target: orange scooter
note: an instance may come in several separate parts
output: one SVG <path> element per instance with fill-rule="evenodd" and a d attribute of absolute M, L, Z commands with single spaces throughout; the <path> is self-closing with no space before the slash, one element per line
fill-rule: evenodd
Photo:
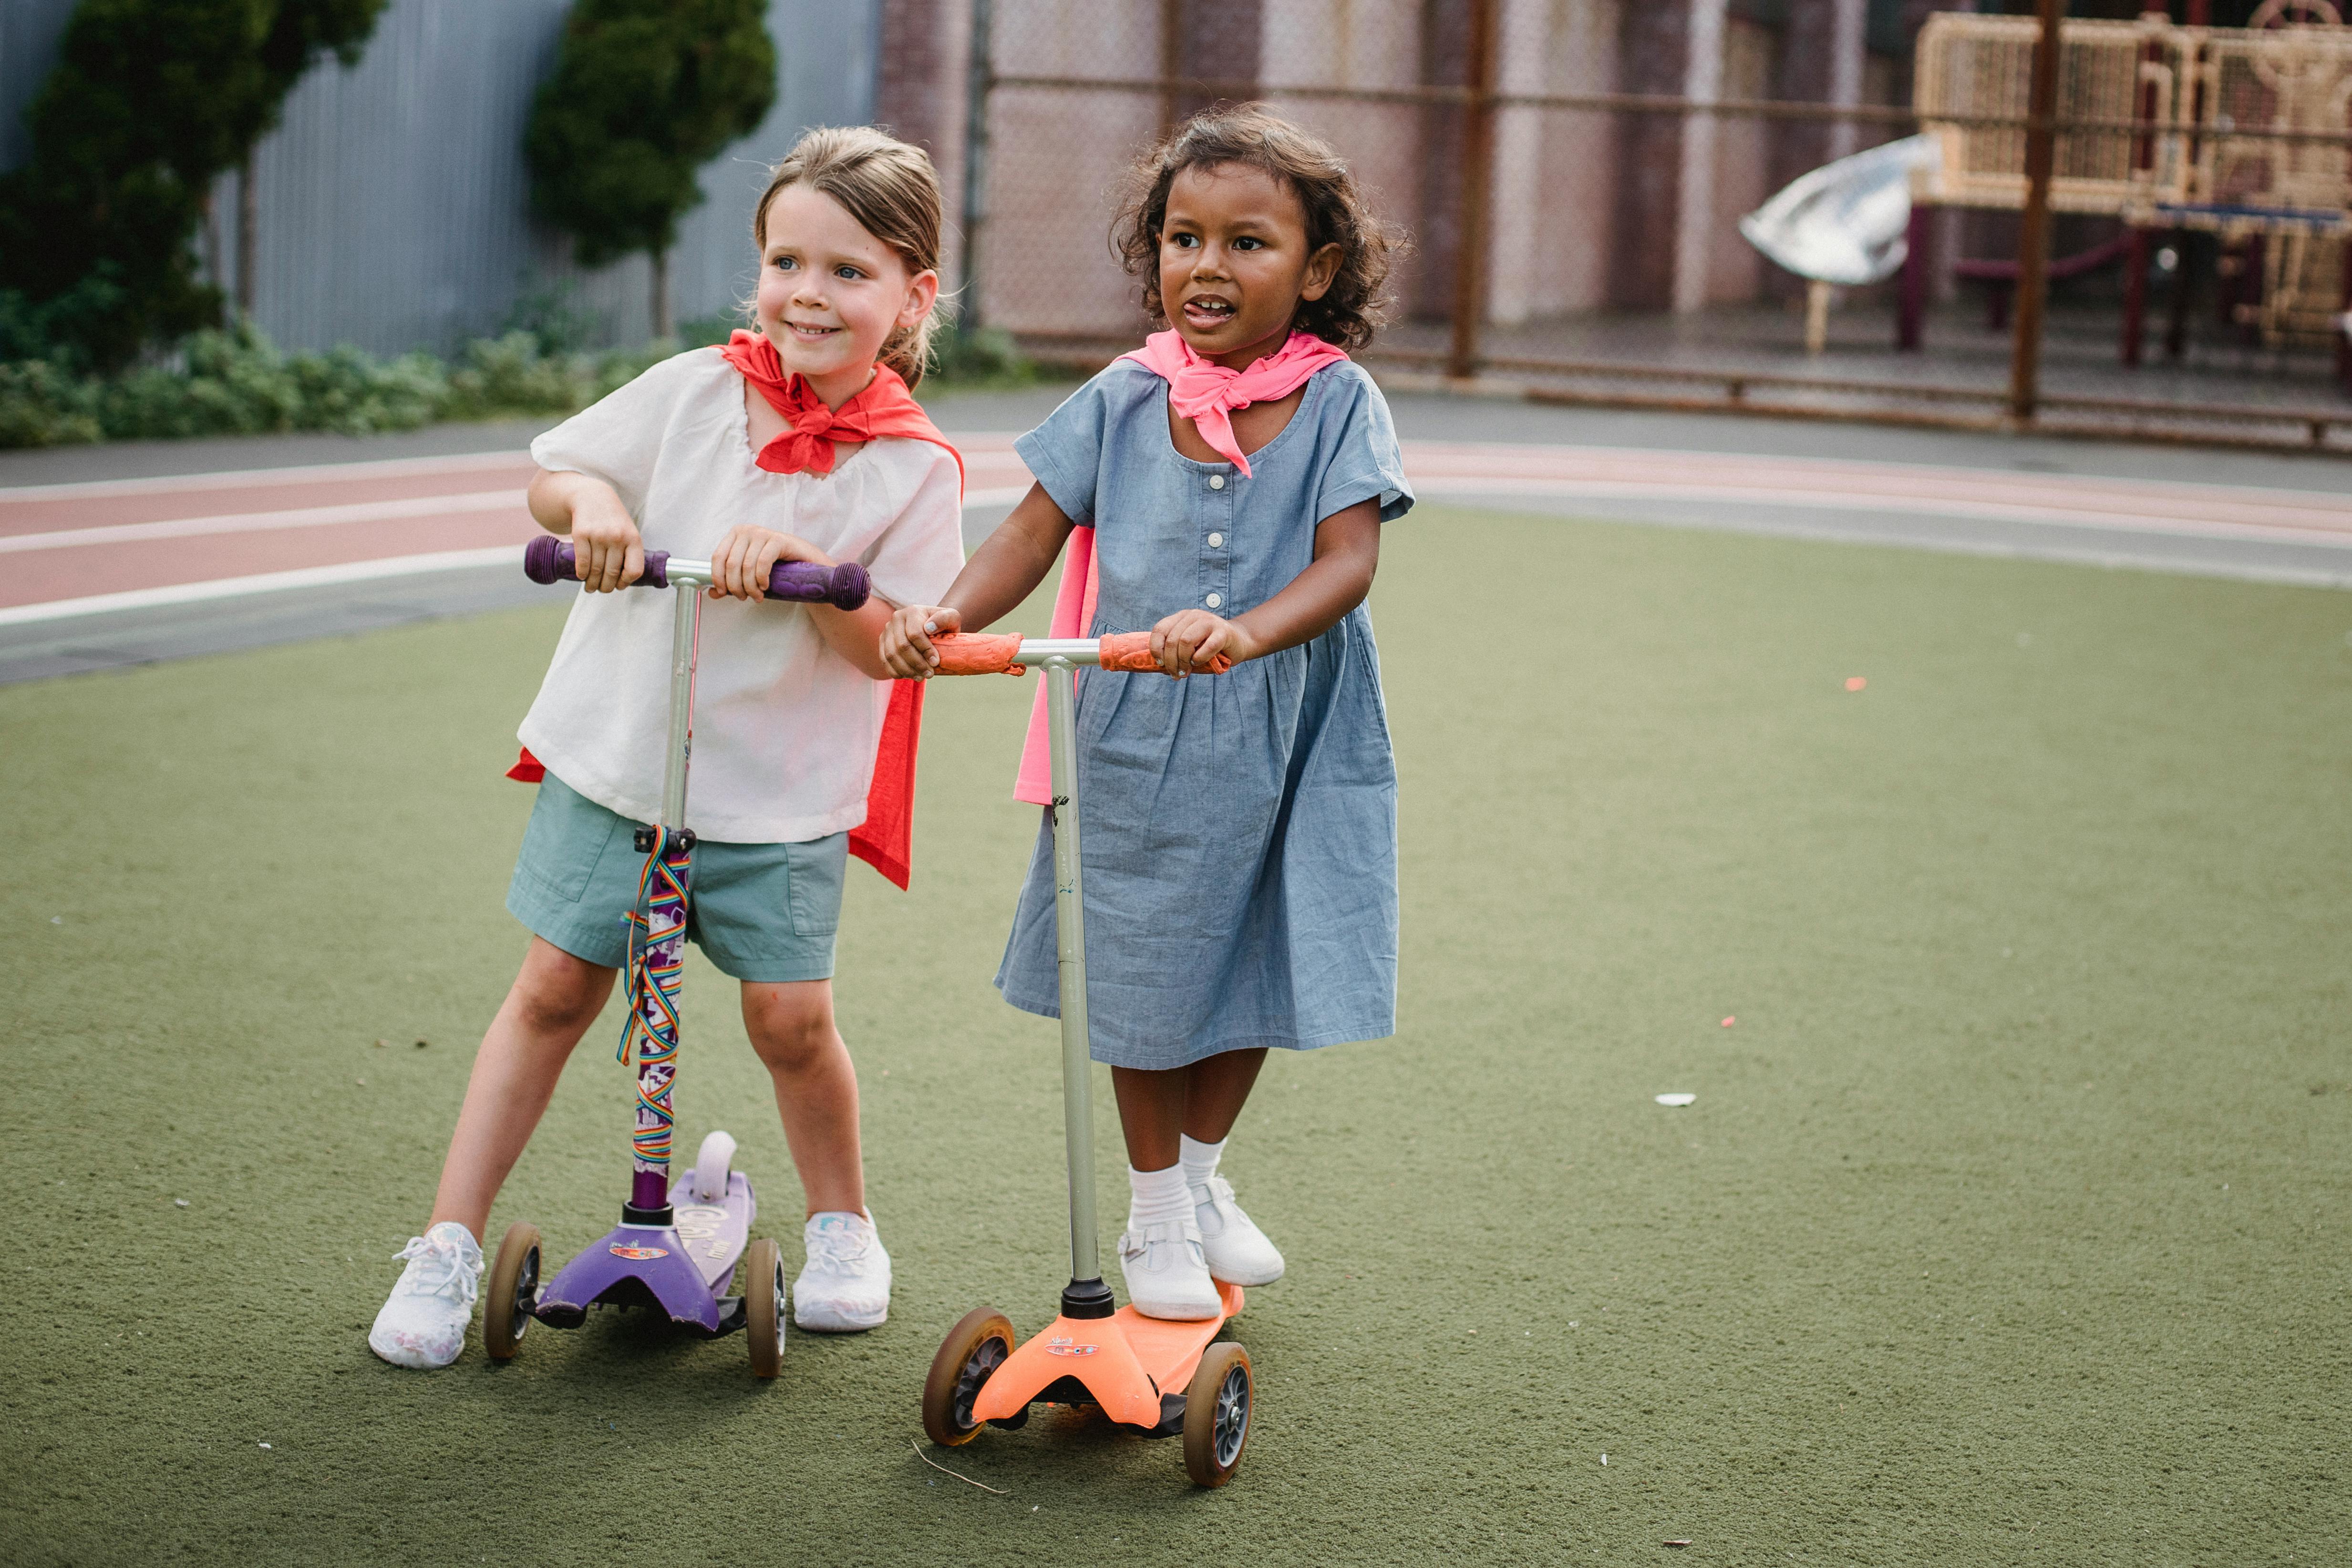
<path fill-rule="evenodd" d="M 1215 1337 L 1244 1304 L 1241 1288 L 1219 1281 L 1220 1316 L 1198 1321 L 1162 1321 L 1143 1316 L 1131 1305 L 1117 1310 L 1098 1266 L 1093 1131 L 1076 758 L 1075 671 L 1081 665 L 1139 673 L 1158 671 L 1146 634 L 1121 634 L 1096 639 L 1045 639 L 953 634 L 935 638 L 940 674 L 1020 673 L 1038 665 L 1046 682 L 1072 1269 L 1055 1322 L 1024 1344 L 1004 1314 L 985 1306 L 965 1315 L 949 1333 L 933 1361 L 921 1402 L 925 1432 L 942 1447 L 969 1443 L 986 1424 L 1017 1430 L 1037 1403 L 1097 1406 L 1109 1419 L 1148 1436 L 1181 1436 L 1187 1472 L 1201 1487 L 1223 1487 L 1238 1469 L 1248 1437 L 1255 1393 L 1250 1363 L 1242 1346 Z"/>

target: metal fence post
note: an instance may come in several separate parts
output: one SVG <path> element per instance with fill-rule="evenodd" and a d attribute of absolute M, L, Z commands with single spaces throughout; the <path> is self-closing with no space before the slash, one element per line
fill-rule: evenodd
<path fill-rule="evenodd" d="M 988 120 L 993 77 L 991 33 L 992 0 L 971 0 L 971 24 L 967 83 L 967 114 L 961 218 L 963 233 L 959 285 L 960 331 L 971 333 L 982 324 L 980 260 L 981 238 L 986 213 L 985 187 L 988 159 Z"/>
<path fill-rule="evenodd" d="M 2047 288 L 2049 201 L 2054 158 L 2054 129 L 2063 0 L 2039 0 L 2040 30 L 2032 58 L 2026 143 L 2027 197 L 2021 222 L 2009 408 L 2011 419 L 2023 426 L 2034 420 L 2039 402 L 2038 377 Z"/>
<path fill-rule="evenodd" d="M 1180 100 L 1175 82 L 1183 76 L 1183 0 L 1160 0 L 1160 12 L 1159 70 L 1161 79 L 1159 96 L 1160 133 L 1165 135 L 1179 120 Z"/>
<path fill-rule="evenodd" d="M 1469 379 L 1477 372 L 1488 250 L 1494 131 L 1497 0 L 1473 0 L 1471 11 L 1461 223 L 1452 307 L 1452 334 L 1446 374 L 1456 379 Z"/>

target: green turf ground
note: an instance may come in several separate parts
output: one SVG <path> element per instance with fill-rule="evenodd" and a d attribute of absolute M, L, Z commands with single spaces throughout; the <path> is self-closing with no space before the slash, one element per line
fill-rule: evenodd
<path fill-rule="evenodd" d="M 1228 1159 L 1242 1194 L 1292 1262 L 1236 1325 L 1259 1370 L 1260 1418 L 1241 1479 L 1221 1494 L 1191 1490 L 1177 1449 L 1058 1416 L 938 1457 L 1001 1496 L 929 1469 L 914 1451 L 917 1391 L 940 1331 L 982 1301 L 1036 1329 L 1065 1267 L 1054 1026 L 1004 1009 L 988 985 L 1035 818 L 1005 798 L 1030 687 L 973 680 L 933 693 L 913 898 L 856 872 L 842 944 L 843 1023 L 862 1064 L 872 1200 L 898 1268 L 893 1321 L 862 1338 L 794 1336 L 780 1382 L 755 1385 L 737 1341 L 698 1345 L 619 1320 L 532 1336 L 517 1363 L 417 1375 L 375 1363 L 362 1333 L 425 1208 L 472 1050 L 522 948 L 500 900 L 530 792 L 499 778 L 558 623 L 536 611 L 0 691 L 11 1115 L 0 1172 L 18 1199 L 0 1303 L 0 1494 L 7 1563 L 1420 1563 L 1438 1562 L 2238 1564 L 2352 1559 L 2352 1296 L 2345 1253 L 2352 1171 L 2346 887 L 2352 866 L 2352 595 L 1429 509 L 1393 531 L 1377 604 L 1402 779 L 1404 974 L 1397 1038 L 1274 1061 Z M 627 1083 L 599 1026 L 500 1205 L 568 1254 L 609 1224 L 622 1188 Z M 797 1233 L 798 1188 L 724 983 L 691 967 L 681 1134 L 731 1127 L 780 1237 Z"/>

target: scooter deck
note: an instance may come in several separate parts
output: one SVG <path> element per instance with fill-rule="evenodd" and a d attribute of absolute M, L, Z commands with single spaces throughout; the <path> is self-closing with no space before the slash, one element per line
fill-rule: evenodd
<path fill-rule="evenodd" d="M 1224 1323 L 1242 1310 L 1244 1296 L 1240 1287 L 1218 1281 L 1222 1313 L 1213 1319 L 1173 1321 L 1145 1317 L 1129 1305 L 1107 1319 L 1060 1319 L 1017 1347 L 982 1388 L 971 1411 L 974 1420 L 1007 1420 L 1018 1417 L 1053 1384 L 1067 1377 L 1081 1385 L 1111 1420 L 1146 1428 L 1163 1428 L 1171 1419 L 1170 1399 L 1180 1403 L 1195 1368 Z"/>
<path fill-rule="evenodd" d="M 556 1328 L 577 1327 L 593 1304 L 650 1306 L 666 1313 L 675 1323 L 715 1337 L 742 1326 L 743 1313 L 739 1298 L 721 1299 L 717 1293 L 744 1250 L 757 1205 L 748 1176 L 731 1172 L 724 1203 L 705 1205 L 693 1196 L 690 1170 L 672 1185 L 673 1224 L 664 1226 L 623 1224 L 573 1258 L 541 1289 L 532 1315 Z"/>

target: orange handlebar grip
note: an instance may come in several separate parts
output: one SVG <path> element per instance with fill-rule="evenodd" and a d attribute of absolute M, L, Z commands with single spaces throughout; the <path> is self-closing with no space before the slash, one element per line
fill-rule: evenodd
<path fill-rule="evenodd" d="M 947 633 L 931 637 L 932 646 L 940 659 L 933 673 L 940 676 L 1008 673 L 1018 676 L 1025 673 L 1025 668 L 1016 661 L 1023 639 L 1018 634 L 998 635 Z"/>
<path fill-rule="evenodd" d="M 1105 669 L 1142 673 L 1158 672 L 1161 668 L 1150 651 L 1150 634 L 1146 632 L 1107 635 L 1098 639 L 1101 668 Z M 1225 655 L 1214 656 L 1208 668 L 1210 673 L 1223 674 L 1232 668 L 1233 661 Z"/>

